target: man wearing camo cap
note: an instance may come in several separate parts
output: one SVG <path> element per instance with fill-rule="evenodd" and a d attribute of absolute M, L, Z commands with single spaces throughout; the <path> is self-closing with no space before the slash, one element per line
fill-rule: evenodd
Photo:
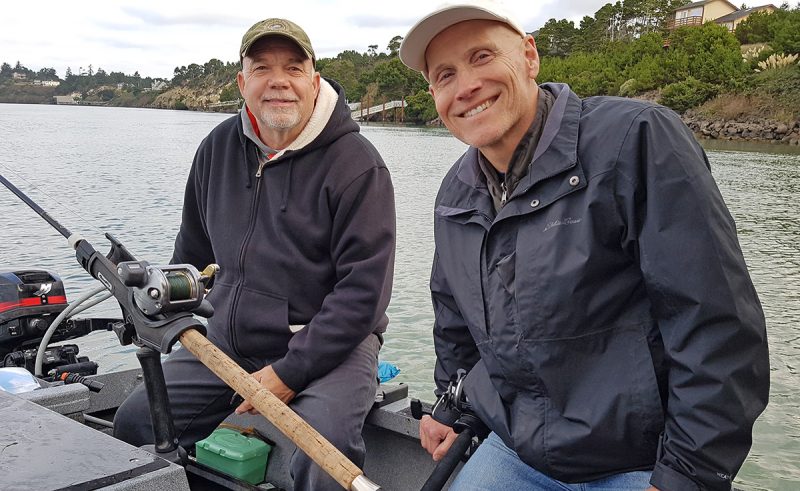
<path fill-rule="evenodd" d="M 244 35 L 239 53 L 243 66 L 236 79 L 245 101 L 240 113 L 223 122 L 199 145 L 186 187 L 182 221 L 171 262 L 192 264 L 201 269 L 213 262 L 221 267 L 208 298 L 216 310 L 208 325 L 208 337 L 361 468 L 366 453 L 360 431 L 376 394 L 377 356 L 388 321 L 385 312 L 391 294 L 395 240 L 395 217 L 392 185 L 388 171 L 376 149 L 359 132 L 359 126 L 352 120 L 341 86 L 315 72 L 315 54 L 306 32 L 290 20 L 272 18 L 256 23 Z M 185 350 L 177 350 L 163 363 L 178 439 L 185 448 L 207 436 L 229 413 L 253 411 L 249 401 L 233 401 L 234 392 Z M 136 445 L 153 442 L 145 392 L 139 387 L 121 407 L 115 420 L 115 436 Z M 301 451 L 295 451 L 290 462 L 295 490 L 333 490 L 341 487 Z"/>

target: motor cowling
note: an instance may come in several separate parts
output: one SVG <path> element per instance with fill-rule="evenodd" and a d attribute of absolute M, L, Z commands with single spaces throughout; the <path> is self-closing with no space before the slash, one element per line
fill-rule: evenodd
<path fill-rule="evenodd" d="M 67 307 L 67 300 L 62 280 L 57 275 L 43 270 L 25 270 L 10 272 L 0 272 L 0 355 L 12 350 L 29 340 L 40 338 L 57 315 Z"/>

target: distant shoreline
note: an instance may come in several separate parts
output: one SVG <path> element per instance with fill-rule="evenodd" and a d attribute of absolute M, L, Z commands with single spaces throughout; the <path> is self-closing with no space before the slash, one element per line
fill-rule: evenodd
<path fill-rule="evenodd" d="M 770 144 L 783 144 L 793 146 L 800 146 L 800 120 L 793 123 L 787 123 L 768 119 L 749 117 L 742 119 L 711 119 L 696 115 L 691 110 L 680 117 L 693 132 L 698 139 L 707 140 L 754 142 Z M 210 110 L 203 108 L 192 108 L 180 109 L 145 106 L 120 106 L 94 102 L 77 102 L 73 104 L 60 104 L 66 106 L 99 107 L 119 108 L 123 107 L 143 109 L 191 111 L 198 112 L 235 114 L 239 109 L 221 108 L 217 110 Z M 51 103 L 24 102 L 0 100 L 0 104 L 23 104 L 60 105 Z M 406 123 L 398 126 L 415 126 Z"/>
<path fill-rule="evenodd" d="M 690 111 L 681 117 L 684 123 L 694 132 L 698 139 L 738 141 L 749 141 L 800 146 L 800 120 L 793 123 L 786 123 L 768 119 L 748 117 L 742 120 L 736 119 L 729 120 L 719 119 L 709 119 L 694 115 Z"/>

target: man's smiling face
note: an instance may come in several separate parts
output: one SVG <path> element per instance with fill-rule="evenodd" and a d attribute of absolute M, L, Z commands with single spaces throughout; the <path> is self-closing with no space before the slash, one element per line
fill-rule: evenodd
<path fill-rule="evenodd" d="M 289 143 L 302 131 L 311 116 L 319 89 L 320 77 L 314 70 L 312 62 L 298 46 L 290 40 L 279 36 L 269 36 L 257 41 L 244 57 L 242 70 L 237 77 L 239 87 L 248 107 L 257 120 L 260 132 L 266 143 L 271 146 L 277 143 Z M 281 148 L 281 144 L 273 148 Z"/>
<path fill-rule="evenodd" d="M 432 40 L 426 51 L 427 73 L 432 94 L 440 117 L 451 133 L 462 141 L 481 150 L 501 150 L 510 147 L 512 152 L 532 121 L 538 89 L 534 79 L 538 72 L 538 56 L 531 36 L 524 38 L 503 23 L 493 21 L 473 20 L 456 24 L 443 31 Z"/>

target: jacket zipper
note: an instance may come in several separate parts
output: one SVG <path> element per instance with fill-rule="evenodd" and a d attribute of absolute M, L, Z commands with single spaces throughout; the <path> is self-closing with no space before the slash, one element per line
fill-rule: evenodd
<path fill-rule="evenodd" d="M 244 272 L 244 258 L 247 245 L 254 232 L 256 222 L 255 218 L 262 180 L 260 178 L 263 164 L 259 163 L 259 168 L 256 174 L 257 179 L 254 197 L 251 206 L 250 221 L 250 226 L 242 243 L 239 256 L 239 279 L 229 315 L 229 327 L 231 335 L 231 347 L 238 356 L 242 356 L 238 348 L 236 334 L 234 327 L 234 315 L 238 307 L 238 303 L 242 288 Z"/>
<path fill-rule="evenodd" d="M 501 191 L 502 189 L 501 200 L 501 207 L 502 207 L 506 204 L 507 198 L 507 188 L 505 180 L 502 180 L 504 181 L 500 183 Z"/>

